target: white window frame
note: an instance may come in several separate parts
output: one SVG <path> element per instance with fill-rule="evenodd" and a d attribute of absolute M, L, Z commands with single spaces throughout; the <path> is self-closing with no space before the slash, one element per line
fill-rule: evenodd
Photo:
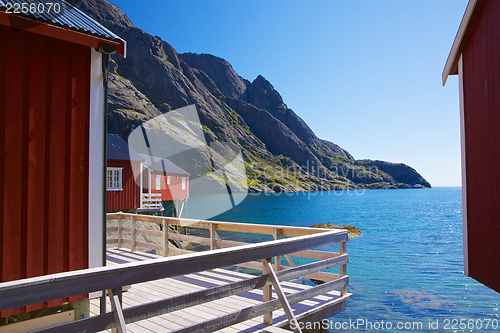
<path fill-rule="evenodd" d="M 170 185 L 171 183 L 171 177 L 169 174 L 167 177 L 167 185 Z"/>
<path fill-rule="evenodd" d="M 182 177 L 182 190 L 185 190 L 186 188 L 186 177 Z"/>
<path fill-rule="evenodd" d="M 159 175 L 157 175 L 155 176 L 156 190 L 161 190 L 161 177 L 163 176 Z"/>
<path fill-rule="evenodd" d="M 119 191 L 123 190 L 123 168 L 117 167 L 108 167 L 107 169 L 106 178 L 106 182 L 107 190 L 110 191 Z M 112 171 L 111 177 L 111 181 L 112 185 L 113 186 L 109 187 L 109 171 Z M 116 182 L 114 178 L 116 174 L 114 172 L 118 172 L 119 179 L 117 183 L 114 182 Z"/>

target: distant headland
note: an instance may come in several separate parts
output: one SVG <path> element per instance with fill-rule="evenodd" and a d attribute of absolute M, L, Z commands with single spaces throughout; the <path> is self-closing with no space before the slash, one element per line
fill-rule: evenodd
<path fill-rule="evenodd" d="M 191 174 L 192 180 L 214 172 L 214 164 L 211 159 L 214 152 L 213 142 L 229 143 L 241 151 L 247 181 L 234 184 L 247 192 L 285 192 L 372 189 L 427 188 L 432 187 L 416 170 L 405 164 L 371 160 L 357 160 L 346 150 L 331 142 L 318 138 L 311 128 L 283 101 L 282 97 L 269 81 L 260 75 L 252 81 L 240 77 L 226 60 L 209 54 L 179 53 L 165 41 L 134 26 L 128 17 L 116 6 L 107 1 L 81 0 L 76 6 L 127 41 L 127 57 L 112 56 L 110 60 L 108 130 L 126 139 L 131 132 L 146 121 L 183 107 L 195 104 L 198 113 L 204 138 L 208 145 L 200 145 L 199 140 L 192 139 L 192 131 L 196 131 L 191 121 L 179 115 L 176 122 L 157 123 L 157 130 L 169 134 L 171 139 L 185 147 L 193 157 L 172 156 L 172 162 Z M 214 181 L 223 189 L 231 175 L 226 176 L 212 175 Z M 332 119 L 325 120 L 335 124 L 334 110 L 332 106 Z M 303 114 L 315 110 L 299 110 Z"/>

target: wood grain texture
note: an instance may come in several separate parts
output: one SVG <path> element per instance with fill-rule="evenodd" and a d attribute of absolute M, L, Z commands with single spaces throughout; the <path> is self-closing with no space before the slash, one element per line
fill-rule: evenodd
<path fill-rule="evenodd" d="M 118 333 L 126 333 L 127 329 L 125 323 L 124 317 L 118 295 L 114 290 L 109 289 L 107 292 L 109 297 L 115 326 Z"/>
<path fill-rule="evenodd" d="M 0 333 L 19 333 L 30 332 L 41 329 L 65 323 L 71 322 L 75 320 L 75 310 L 69 310 L 67 311 L 58 313 L 51 315 L 41 317 L 15 323 L 0 327 Z"/>
<path fill-rule="evenodd" d="M 13 307 L 41 302 L 71 295 L 79 295 L 95 291 L 112 289 L 131 284 L 168 277 L 182 275 L 205 270 L 234 265 L 242 262 L 246 262 L 321 246 L 347 241 L 347 232 L 331 231 L 327 232 L 248 245 L 225 249 L 188 254 L 142 262 L 99 268 L 90 269 L 77 272 L 62 273 L 18 281 L 0 284 L 0 309 L 4 310 Z"/>
<path fill-rule="evenodd" d="M 500 252 L 500 213 L 498 209 L 500 202 L 500 170 L 498 158 L 500 154 L 500 116 L 498 112 L 500 105 L 500 22 L 498 18 L 500 14 L 500 1 L 486 0 L 481 10 L 477 11 L 478 17 L 477 22 L 471 31 L 471 35 L 462 55 L 463 72 L 461 78 L 463 94 L 463 112 L 462 116 L 464 129 L 462 138 L 464 143 L 463 152 L 465 156 L 466 182 L 462 188 L 467 191 L 465 196 L 464 209 L 466 223 L 464 231 L 466 256 L 468 269 L 468 275 L 496 291 L 500 293 L 500 256 L 496 255 Z"/>
<path fill-rule="evenodd" d="M 113 210 L 118 210 L 135 209 L 140 207 L 140 188 L 134 177 L 134 169 L 136 174 L 139 174 L 140 163 L 136 161 L 124 160 L 113 160 L 107 159 L 107 167 L 122 167 L 122 190 L 108 191 L 106 192 L 107 208 L 108 211 Z"/>
<path fill-rule="evenodd" d="M 15 31 L 2 25 L 0 31 L 2 42 L 0 48 L 2 63 L 0 67 L 1 96 L 0 137 L 0 199 L 1 231 L 4 236 L 0 250 L 0 281 L 3 282 L 88 267 L 88 158 L 90 87 L 90 49 L 71 43 L 41 36 L 25 31 Z M 32 311 L 47 305 L 55 306 L 70 299 L 62 299 L 43 304 L 30 305 L 25 308 L 0 312 L 0 318 L 21 311 Z M 79 296 L 70 300 L 79 300 Z"/>
<path fill-rule="evenodd" d="M 295 324 L 297 323 L 297 321 L 286 295 L 285 294 L 278 278 L 271 264 L 270 263 L 270 259 L 267 258 L 262 260 L 263 266 L 263 273 L 268 276 L 272 284 L 274 290 L 277 295 L 282 307 L 286 314 L 289 322 Z M 301 329 L 295 325 L 293 331 L 297 333 L 302 333 Z"/>
<path fill-rule="evenodd" d="M 202 322 L 217 323 L 222 319 L 227 325 L 232 323 L 225 319 L 237 317 L 236 313 L 240 314 L 241 323 L 233 323 L 228 329 L 220 328 L 224 332 L 256 332 L 264 328 L 262 321 L 255 317 L 244 320 L 251 306 L 261 306 L 262 292 L 261 287 L 269 282 L 266 276 L 256 277 L 241 273 L 218 269 L 172 278 L 162 279 L 133 285 L 129 291 L 123 294 L 123 307 L 124 319 L 130 332 L 136 332 L 136 328 L 158 331 L 184 330 L 195 333 Z M 351 296 L 340 297 L 339 291 L 331 291 L 342 287 L 347 282 L 347 278 L 319 289 L 291 282 L 281 282 L 284 293 L 289 297 L 297 292 L 302 293 L 300 297 L 292 297 L 292 307 L 299 320 L 328 309 L 335 308 L 337 304 L 343 304 Z M 68 326 L 48 329 L 42 332 L 82 332 L 114 327 L 112 312 L 107 314 L 72 323 Z M 130 261 L 156 257 L 155 255 L 128 251 L 123 249 L 112 249 L 107 251 L 112 264 L 126 260 Z M 274 311 L 276 320 L 275 325 L 285 325 L 287 320 L 284 312 L 280 308 L 279 300 L 274 299 L 277 307 Z M 90 304 L 93 314 L 99 313 L 97 299 Z M 285 271 L 276 272 L 277 278 L 282 281 Z M 307 296 L 310 301 L 300 299 Z M 154 314 L 158 317 L 149 317 Z"/>

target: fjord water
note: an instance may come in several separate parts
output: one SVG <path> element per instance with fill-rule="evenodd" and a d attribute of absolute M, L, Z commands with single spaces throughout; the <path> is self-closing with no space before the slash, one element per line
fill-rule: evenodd
<path fill-rule="evenodd" d="M 498 294 L 463 274 L 462 211 L 461 187 L 442 187 L 429 189 L 297 193 L 265 194 L 251 194 L 238 206 L 220 215 L 213 217 L 213 220 L 308 227 L 318 223 L 345 224 L 354 225 L 362 231 L 362 236 L 350 239 L 346 246 L 349 256 L 348 273 L 350 280 L 349 292 L 354 293 L 345 312 L 331 318 L 329 332 L 366 331 L 388 332 L 411 331 L 406 329 L 395 329 L 398 322 L 409 323 L 422 322 L 422 328 L 413 331 L 426 332 L 495 332 L 500 331 L 500 298 Z M 199 218 L 209 216 L 220 198 L 206 195 L 192 197 L 189 202 L 188 217 Z M 350 321 L 391 322 L 392 329 L 367 329 L 363 326 L 353 329 L 335 329 L 335 322 L 342 323 Z M 463 331 L 454 320 L 461 321 L 467 323 L 475 323 Z M 321 249 L 338 252 L 338 245 Z M 491 320 L 488 330 L 485 328 L 487 319 Z M 483 320 L 481 330 L 478 320 Z M 439 329 L 434 329 L 437 321 Z M 493 328 L 495 320 L 498 326 Z"/>

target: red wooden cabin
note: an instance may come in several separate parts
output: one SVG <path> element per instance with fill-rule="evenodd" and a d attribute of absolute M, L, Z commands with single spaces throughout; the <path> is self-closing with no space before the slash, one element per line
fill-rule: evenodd
<path fill-rule="evenodd" d="M 174 164 L 169 160 L 137 153 L 129 144 L 116 134 L 108 134 L 107 147 L 107 211 L 157 212 L 163 210 L 162 201 L 169 201 L 184 204 L 189 196 L 189 173 Z"/>
<path fill-rule="evenodd" d="M 106 181 L 107 191 L 107 211 L 121 211 L 134 210 L 141 206 L 141 195 L 140 180 L 135 178 L 134 175 L 139 175 L 143 167 L 145 160 L 134 150 L 119 136 L 115 134 L 107 134 L 107 177 Z"/>
<path fill-rule="evenodd" d="M 157 194 L 161 194 L 162 201 L 167 201 L 189 199 L 189 176 L 191 175 L 167 159 L 151 156 L 141 154 L 146 161 L 145 166 L 149 169 L 150 177 L 150 193 Z"/>
<path fill-rule="evenodd" d="M 62 8 L 59 17 L 36 13 L 18 14 L 6 13 L 5 1 L 0 1 L 0 230 L 2 237 L 0 245 L 0 282 L 8 281 L 102 265 L 103 246 L 102 242 L 104 181 L 103 154 L 105 107 L 104 74 L 107 69 L 107 53 L 114 51 L 125 54 L 125 42 L 77 9 L 63 1 L 58 1 Z M 79 296 L 0 312 L 0 318 L 80 300 L 88 296 Z"/>
<path fill-rule="evenodd" d="M 500 0 L 470 0 L 453 45 L 443 73 L 443 85 L 449 75 L 459 75 L 462 161 L 463 222 L 464 238 L 464 273 L 473 278 L 500 293 L 500 174 L 498 168 L 500 164 Z"/>
<path fill-rule="evenodd" d="M 154 200 L 155 197 L 161 202 L 168 202 L 167 211 L 164 212 L 168 215 L 180 217 L 186 212 L 185 206 L 189 197 L 189 176 L 191 175 L 167 159 L 140 154 L 146 159 L 145 165 L 149 175 L 148 188 L 149 186 L 149 194 L 143 194 Z"/>

